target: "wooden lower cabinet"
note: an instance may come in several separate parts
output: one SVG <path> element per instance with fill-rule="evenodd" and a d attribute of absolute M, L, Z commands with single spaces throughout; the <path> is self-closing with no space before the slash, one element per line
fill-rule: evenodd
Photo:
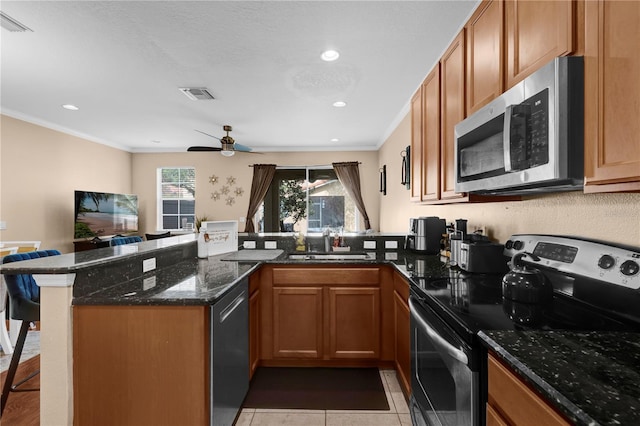
<path fill-rule="evenodd" d="M 499 425 L 536 426 L 540 425 L 551 426 L 567 426 L 571 424 L 539 395 L 525 384 L 518 376 L 496 358 L 493 354 L 489 354 L 488 361 L 488 387 L 487 426 Z"/>
<path fill-rule="evenodd" d="M 366 358 L 375 359 L 379 358 L 380 352 L 380 289 L 376 287 L 336 288 L 328 288 L 329 304 L 328 309 L 329 315 L 329 358 L 357 358 L 362 359 Z"/>
<path fill-rule="evenodd" d="M 273 356 L 288 358 L 307 358 L 318 359 L 323 356 L 323 324 L 322 320 L 323 292 L 321 287 L 279 287 L 273 289 Z"/>
<path fill-rule="evenodd" d="M 411 392 L 411 357 L 410 326 L 410 310 L 408 305 L 409 283 L 396 272 L 394 275 L 394 342 L 395 364 L 398 380 L 406 396 L 409 396 Z"/>
<path fill-rule="evenodd" d="M 73 306 L 73 335 L 74 425 L 155 425 L 166 424 L 209 425 L 210 408 L 209 387 L 210 308 L 206 306 Z"/>
<path fill-rule="evenodd" d="M 260 330 L 260 299 L 259 278 L 259 274 L 253 274 L 249 280 L 249 289 L 250 289 L 249 304 L 249 379 L 251 379 L 259 364 L 260 356 L 260 340 L 259 336 Z"/>
<path fill-rule="evenodd" d="M 266 265 L 262 269 L 262 277 L 260 291 L 260 364 L 267 366 L 356 366 L 393 365 L 394 354 L 393 341 L 393 294 L 392 269 L 373 265 L 310 266 Z"/>

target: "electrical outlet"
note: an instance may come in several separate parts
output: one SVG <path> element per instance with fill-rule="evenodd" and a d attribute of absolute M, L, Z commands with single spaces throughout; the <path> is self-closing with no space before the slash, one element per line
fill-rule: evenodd
<path fill-rule="evenodd" d="M 256 241 L 244 241 L 243 246 L 246 249 L 255 249 L 256 247 Z"/>
<path fill-rule="evenodd" d="M 156 259 L 155 257 L 143 260 L 143 273 L 157 269 L 156 268 Z"/>
<path fill-rule="evenodd" d="M 385 249 L 397 249 L 398 247 L 398 242 L 394 240 L 390 240 L 392 241 L 385 241 L 384 244 Z"/>
<path fill-rule="evenodd" d="M 275 241 L 265 241 L 265 249 L 276 249 L 277 247 L 277 242 Z"/>
<path fill-rule="evenodd" d="M 376 249 L 376 241 L 364 241 L 363 244 L 363 248 L 366 249 Z"/>
<path fill-rule="evenodd" d="M 4 230 L 8 228 L 7 227 L 6 221 L 0 221 L 0 230 Z"/>
<path fill-rule="evenodd" d="M 156 286 L 156 277 L 154 274 L 153 276 L 145 278 L 143 281 L 143 290 L 148 290 Z"/>

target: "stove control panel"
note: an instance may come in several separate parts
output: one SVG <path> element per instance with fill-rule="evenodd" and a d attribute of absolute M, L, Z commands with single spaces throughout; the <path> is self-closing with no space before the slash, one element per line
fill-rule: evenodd
<path fill-rule="evenodd" d="M 607 243 L 570 237 L 532 234 L 518 234 L 511 237 L 505 244 L 504 255 L 510 257 L 521 252 L 525 252 L 535 255 L 531 257 L 527 256 L 523 260 L 532 265 L 538 265 L 572 275 L 581 276 L 633 289 L 640 289 L 640 248 L 630 248 Z"/>

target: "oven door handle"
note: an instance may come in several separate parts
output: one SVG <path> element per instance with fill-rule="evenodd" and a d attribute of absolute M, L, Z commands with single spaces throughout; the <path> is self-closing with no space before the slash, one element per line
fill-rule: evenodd
<path fill-rule="evenodd" d="M 438 346 L 442 348 L 453 358 L 464 364 L 468 364 L 468 356 L 460 349 L 455 347 L 439 335 L 433 328 L 429 326 L 423 318 L 417 313 L 416 306 L 409 297 L 409 302 L 410 310 L 414 319 L 418 322 L 421 327 Z"/>

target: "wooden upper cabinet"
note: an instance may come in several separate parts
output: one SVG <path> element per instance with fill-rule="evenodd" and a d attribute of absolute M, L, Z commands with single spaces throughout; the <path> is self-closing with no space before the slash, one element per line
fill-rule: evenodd
<path fill-rule="evenodd" d="M 545 1 L 529 0 L 505 1 L 506 47 L 506 88 L 510 88 L 527 76 L 556 57 L 571 54 L 574 50 L 574 19 L 576 2 L 569 0 Z"/>
<path fill-rule="evenodd" d="M 411 141 L 410 160 L 411 164 L 410 181 L 410 197 L 411 201 L 420 201 L 421 193 L 422 148 L 422 90 L 420 87 L 411 100 Z"/>
<path fill-rule="evenodd" d="M 466 106 L 467 114 L 471 114 L 503 93 L 504 89 L 503 54 L 504 2 L 500 0 L 484 0 L 474 13 L 465 27 L 466 35 L 467 60 L 466 65 Z"/>
<path fill-rule="evenodd" d="M 465 195 L 456 193 L 454 188 L 455 180 L 454 159 L 455 141 L 454 126 L 465 118 L 465 39 L 463 30 L 455 39 L 440 61 L 441 85 L 441 139 L 440 152 L 441 189 L 440 200 L 461 198 Z"/>
<path fill-rule="evenodd" d="M 440 102 L 440 68 L 438 63 L 422 83 L 422 133 L 423 137 L 422 144 L 422 155 L 423 159 L 422 164 L 421 201 L 440 200 Z"/>
<path fill-rule="evenodd" d="M 640 105 L 640 50 L 640 1 L 587 1 L 585 7 L 585 192 L 640 191 Z"/>

